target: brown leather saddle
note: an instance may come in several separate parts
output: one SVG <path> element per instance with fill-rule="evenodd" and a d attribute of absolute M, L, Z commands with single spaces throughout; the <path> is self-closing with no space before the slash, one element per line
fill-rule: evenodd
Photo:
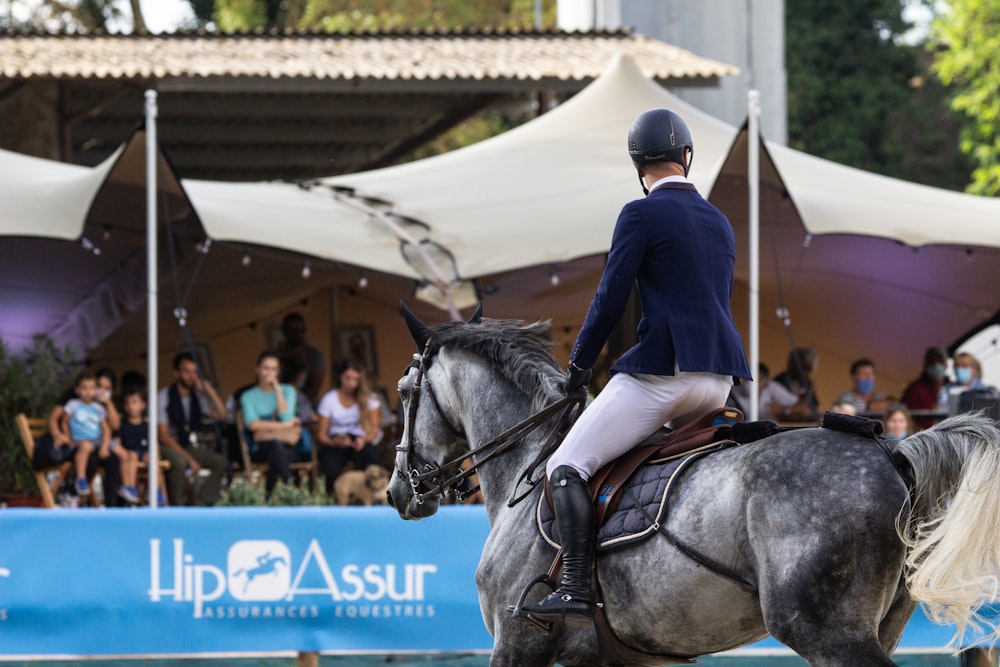
<path fill-rule="evenodd" d="M 589 481 L 591 492 L 595 505 L 595 524 L 600 527 L 617 507 L 620 502 L 624 485 L 641 465 L 672 459 L 698 450 L 703 447 L 725 440 L 731 426 L 743 420 L 743 414 L 739 409 L 725 407 L 713 411 L 673 429 L 661 428 L 623 456 L 607 464 L 595 473 Z"/>

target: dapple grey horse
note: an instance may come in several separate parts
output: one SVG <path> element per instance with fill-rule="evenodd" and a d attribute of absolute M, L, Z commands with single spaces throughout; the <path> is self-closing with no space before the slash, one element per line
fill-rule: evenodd
<path fill-rule="evenodd" d="M 996 595 L 1000 542 L 1000 433 L 992 420 L 969 414 L 949 419 L 898 444 L 898 464 L 872 439 L 821 428 L 785 432 L 751 444 L 725 449 L 693 464 L 675 486 L 664 527 L 688 546 L 751 583 L 750 587 L 700 565 L 656 535 L 636 545 L 599 556 L 597 574 L 609 623 L 623 643 L 650 654 L 691 657 L 730 649 L 772 635 L 817 667 L 885 666 L 918 602 L 924 602 L 932 615 L 963 628 L 977 620 L 976 608 Z M 439 505 L 438 493 L 454 469 L 437 468 L 445 461 L 457 460 L 563 396 L 563 374 L 552 359 L 547 325 L 481 319 L 426 327 L 406 311 L 419 354 L 398 385 L 408 415 L 389 489 L 390 502 L 405 520 L 432 516 Z M 530 432 L 502 453 L 476 452 L 474 458 L 491 528 L 476 575 L 484 621 L 495 640 L 490 667 L 602 665 L 595 629 L 556 626 L 546 635 L 513 617 L 508 609 L 531 580 L 548 569 L 555 555 L 538 534 L 534 518 L 539 488 L 524 501 L 508 507 L 520 474 L 539 454 L 547 429 Z M 529 602 L 549 592 L 540 585 Z"/>

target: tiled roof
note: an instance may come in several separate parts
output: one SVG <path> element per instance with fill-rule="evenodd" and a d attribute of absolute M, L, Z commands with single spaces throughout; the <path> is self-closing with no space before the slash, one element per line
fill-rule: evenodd
<path fill-rule="evenodd" d="M 0 79 L 149 79 L 239 77 L 341 81 L 375 80 L 414 81 L 581 81 L 595 78 L 618 52 L 630 54 L 646 74 L 663 82 L 696 83 L 738 73 L 735 67 L 697 56 L 683 49 L 626 31 L 574 33 L 526 32 L 367 33 L 336 35 L 310 33 L 225 35 L 192 31 L 168 35 L 59 35 L 0 33 Z"/>

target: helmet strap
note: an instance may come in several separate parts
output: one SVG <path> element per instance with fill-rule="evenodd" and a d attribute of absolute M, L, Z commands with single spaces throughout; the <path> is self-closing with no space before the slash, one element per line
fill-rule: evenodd
<path fill-rule="evenodd" d="M 637 172 L 641 188 L 642 188 L 644 195 L 648 195 L 649 193 L 648 189 L 643 178 L 639 169 L 637 169 Z"/>

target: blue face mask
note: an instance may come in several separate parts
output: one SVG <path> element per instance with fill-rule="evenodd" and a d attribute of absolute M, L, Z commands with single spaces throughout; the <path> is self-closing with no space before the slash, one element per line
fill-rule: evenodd
<path fill-rule="evenodd" d="M 898 435 L 887 434 L 885 439 L 892 440 L 902 440 L 906 438 L 908 434 L 904 432 Z"/>
<path fill-rule="evenodd" d="M 972 378 L 972 369 L 968 367 L 955 367 L 955 374 L 957 382 L 961 384 L 965 384 L 969 382 Z"/>
<path fill-rule="evenodd" d="M 875 380 L 870 378 L 857 381 L 856 384 L 856 390 L 859 395 L 866 396 L 870 394 L 874 390 L 875 384 Z"/>
<path fill-rule="evenodd" d="M 931 364 L 928 364 L 925 370 L 928 376 L 936 380 L 942 379 L 945 375 L 946 369 L 944 364 L 938 363 Z"/>

